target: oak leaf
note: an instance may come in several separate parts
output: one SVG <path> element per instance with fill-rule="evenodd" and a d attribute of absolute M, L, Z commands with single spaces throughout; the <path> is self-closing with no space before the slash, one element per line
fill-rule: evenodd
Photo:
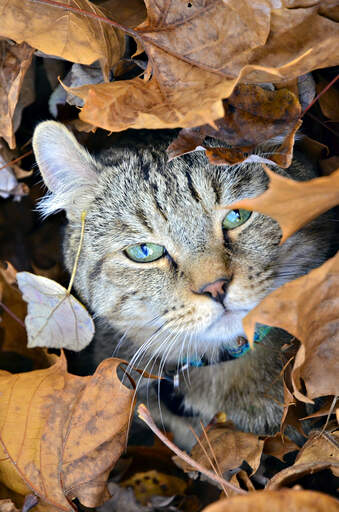
<path fill-rule="evenodd" d="M 237 496 L 215 502 L 202 510 L 202 512 L 279 512 L 285 511 L 292 512 L 338 512 L 338 501 L 328 495 L 313 491 L 303 490 L 284 489 L 280 491 L 258 491 L 249 493 L 247 496 Z"/>
<path fill-rule="evenodd" d="M 38 496 L 46 511 L 72 511 L 71 499 L 78 498 L 84 506 L 96 507 L 109 497 L 105 487 L 109 473 L 124 449 L 129 421 L 134 402 L 134 391 L 123 386 L 116 373 L 122 361 L 118 359 L 106 359 L 97 369 L 93 376 L 79 377 L 67 373 L 65 356 L 62 354 L 57 363 L 47 369 L 13 375 L 0 370 L 0 388 L 1 392 L 0 413 L 0 470 L 2 483 L 10 489 L 24 496 L 33 492 Z"/>
<path fill-rule="evenodd" d="M 241 200 L 230 205 L 226 208 L 242 208 L 250 210 L 254 210 L 269 216 L 278 221 L 282 230 L 282 236 L 281 243 L 307 223 L 314 219 L 339 203 L 339 168 L 329 176 L 315 178 L 305 182 L 300 182 L 281 176 L 274 172 L 264 165 L 265 170 L 270 179 L 269 187 L 264 193 L 255 198 Z"/>
<path fill-rule="evenodd" d="M 338 379 L 339 365 L 339 347 L 338 343 L 339 323 L 339 252 L 322 265 L 304 276 L 285 284 L 270 294 L 243 319 L 244 328 L 249 340 L 253 339 L 256 322 L 282 328 L 300 340 L 301 345 L 296 355 L 291 376 L 295 397 L 302 401 L 312 402 L 312 399 L 320 396 L 339 395 L 339 383 Z M 303 382 L 306 388 L 307 396 L 301 393 Z"/>
<path fill-rule="evenodd" d="M 79 351 L 86 347 L 92 339 L 94 334 L 94 322 L 83 305 L 62 286 L 58 283 L 45 277 L 35 275 L 28 272 L 18 272 L 17 277 L 18 285 L 23 294 L 23 298 L 28 304 L 28 315 L 24 318 L 28 336 L 28 347 L 64 348 Z"/>
<path fill-rule="evenodd" d="M 124 53 L 125 46 L 124 35 L 121 31 L 103 23 L 99 20 L 49 5 L 37 4 L 28 0 L 0 0 L 0 14 L 1 22 L 0 35 L 14 40 L 18 43 L 26 42 L 31 46 L 45 53 L 63 58 L 72 62 L 91 65 L 95 60 L 100 60 L 106 79 L 112 65 L 116 63 Z M 64 4 L 81 9 L 94 14 L 102 15 L 101 10 L 88 0 L 65 0 Z"/>
<path fill-rule="evenodd" d="M 19 99 L 20 90 L 26 73 L 31 63 L 34 50 L 28 44 L 24 43 L 17 45 L 9 41 L 1 40 L 0 43 L 0 134 L 7 142 L 12 150 L 16 145 L 14 131 L 14 115 L 16 106 Z M 2 27 L 4 21 L 3 17 L 0 13 Z"/>
<path fill-rule="evenodd" d="M 229 97 L 237 84 L 243 81 L 248 83 L 279 82 L 296 77 L 316 68 L 337 63 L 337 58 L 333 55 L 337 37 L 337 27 L 334 21 L 319 13 L 321 1 L 302 9 L 278 7 L 272 2 L 256 3 L 242 3 L 235 0 L 200 0 L 183 4 L 181 0 L 148 0 L 146 4 L 147 10 L 147 20 L 130 32 L 148 56 L 148 65 L 144 77 L 93 86 L 85 86 L 68 91 L 86 100 L 80 116 L 83 121 L 112 131 L 119 131 L 129 128 L 168 128 L 200 126 L 224 116 L 221 99 Z"/>

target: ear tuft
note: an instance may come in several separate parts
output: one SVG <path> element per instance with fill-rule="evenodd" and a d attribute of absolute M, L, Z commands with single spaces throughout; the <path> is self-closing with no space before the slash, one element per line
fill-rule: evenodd
<path fill-rule="evenodd" d="M 33 150 L 41 173 L 49 192 L 40 202 L 39 209 L 43 216 L 47 216 L 60 210 L 65 209 L 69 218 L 80 218 L 81 213 L 93 197 L 96 183 L 98 178 L 95 161 L 85 148 L 79 144 L 73 134 L 60 123 L 53 121 L 46 121 L 39 124 L 35 130 L 33 137 Z"/>

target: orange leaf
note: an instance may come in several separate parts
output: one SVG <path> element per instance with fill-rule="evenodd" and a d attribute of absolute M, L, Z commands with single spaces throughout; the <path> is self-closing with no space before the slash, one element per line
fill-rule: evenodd
<path fill-rule="evenodd" d="M 308 274 L 285 284 L 270 294 L 244 318 L 243 323 L 248 338 L 252 341 L 256 323 L 271 325 L 284 329 L 299 339 L 302 344 L 296 355 L 291 377 L 295 395 L 300 401 L 311 402 L 314 397 L 333 395 L 339 395 L 338 369 L 339 353 L 338 337 L 339 329 L 339 251 L 336 256 Z M 308 398 L 299 392 L 304 381 Z"/>
<path fill-rule="evenodd" d="M 89 377 L 79 377 L 67 373 L 65 358 L 63 354 L 56 364 L 47 369 L 13 375 L 6 372 L 0 372 L 1 401 L 0 406 L 0 469 L 4 485 L 18 493 L 24 495 L 34 492 L 47 507 L 48 511 L 73 511 L 71 500 L 77 497 L 85 506 L 92 507 L 99 505 L 108 496 L 106 492 L 106 481 L 110 472 L 125 446 L 128 424 L 134 400 L 134 391 L 124 387 L 115 373 L 122 360 L 116 359 L 106 359 L 98 368 L 95 374 Z"/>
<path fill-rule="evenodd" d="M 329 176 L 317 178 L 304 182 L 298 182 L 277 174 L 264 165 L 265 170 L 270 179 L 269 188 L 262 194 L 255 198 L 242 200 L 226 207 L 229 208 L 241 208 L 257 211 L 273 218 L 279 222 L 283 234 L 281 243 L 306 224 L 339 203 L 339 168 Z"/>

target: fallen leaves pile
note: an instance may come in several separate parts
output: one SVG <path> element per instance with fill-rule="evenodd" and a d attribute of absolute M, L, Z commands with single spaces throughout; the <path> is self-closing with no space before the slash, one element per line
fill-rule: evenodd
<path fill-rule="evenodd" d="M 0 512 L 29 511 L 69 511 L 92 507 L 101 512 L 127 511 L 136 512 L 178 511 L 233 512 L 330 511 L 338 510 L 339 442 L 337 398 L 339 394 L 339 252 L 320 267 L 272 292 L 244 320 L 245 332 L 252 341 L 256 322 L 283 328 L 296 338 L 294 345 L 283 348 L 291 356 L 283 374 L 285 395 L 281 433 L 264 437 L 238 431 L 221 411 L 205 429 L 190 455 L 183 452 L 157 428 L 144 405 L 139 408 L 139 416 L 157 434 L 152 446 L 127 446 L 127 436 L 135 401 L 132 379 L 128 387 L 120 381 L 124 361 L 112 358 L 104 361 L 93 376 L 82 377 L 70 374 L 62 347 L 78 351 L 92 340 L 95 325 L 86 310 L 71 294 L 72 282 L 62 269 L 60 233 L 65 220 L 62 213 L 42 222 L 34 208 L 44 193 L 30 147 L 34 126 L 50 116 L 64 122 L 89 149 L 112 143 L 126 129 L 180 128 L 167 153 L 171 159 L 191 151 L 203 151 L 215 165 L 253 161 L 262 162 L 269 178 L 269 187 L 263 195 L 236 203 L 232 207 L 257 210 L 276 219 L 282 228 L 282 243 L 308 222 L 339 204 L 339 100 L 338 75 L 339 47 L 338 8 L 335 1 L 309 1 L 161 0 L 65 0 L 65 4 L 54 0 L 0 0 L 0 325 Z M 269 170 L 275 165 L 289 167 L 296 134 L 301 125 L 306 136 L 301 142 L 303 152 L 319 167 L 319 177 L 307 182 L 295 182 Z M 302 448 L 283 435 L 287 427 L 297 429 L 305 439 Z M 257 146 L 277 136 L 275 151 L 259 157 Z M 315 402 L 317 411 L 310 414 L 307 407 Z M 306 421 L 309 427 L 307 439 L 302 428 Z M 329 221 L 338 222 L 334 209 Z M 208 145 L 211 136 L 219 144 Z"/>

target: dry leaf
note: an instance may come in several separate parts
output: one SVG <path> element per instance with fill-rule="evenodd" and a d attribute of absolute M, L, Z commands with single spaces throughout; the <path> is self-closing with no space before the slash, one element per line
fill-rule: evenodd
<path fill-rule="evenodd" d="M 265 170 L 270 179 L 269 188 L 262 194 L 255 198 L 242 200 L 224 207 L 227 208 L 242 208 L 250 210 L 254 210 L 274 218 L 279 223 L 282 230 L 282 236 L 281 243 L 303 226 L 323 213 L 339 203 L 339 168 L 329 176 L 312 179 L 308 181 L 302 182 L 295 181 L 277 174 L 264 165 Z"/>
<path fill-rule="evenodd" d="M 134 400 L 134 391 L 123 386 L 118 377 L 116 371 L 122 360 L 116 359 L 106 359 L 98 368 L 92 377 L 79 377 L 67 373 L 65 358 L 63 354 L 54 366 L 47 369 L 13 375 L 6 372 L 0 372 L 1 401 L 0 406 L 0 470 L 2 483 L 19 494 L 26 495 L 33 491 L 45 506 L 46 511 L 73 511 L 71 500 L 77 497 L 85 506 L 92 507 L 99 505 L 109 496 L 106 490 L 106 483 L 109 473 L 125 447 L 127 429 Z"/>
<path fill-rule="evenodd" d="M 80 116 L 83 121 L 112 131 L 119 131 L 129 128 L 152 128 L 189 127 L 203 125 L 224 116 L 221 99 L 229 97 L 238 82 L 245 81 L 249 83 L 280 82 L 297 77 L 313 69 L 338 63 L 333 51 L 337 40 L 337 23 L 318 12 L 320 2 L 303 9 L 290 9 L 269 4 L 240 3 L 235 0 L 200 0 L 183 4 L 181 0 L 150 0 L 146 3 L 148 19 L 136 28 L 133 34 L 138 43 L 139 51 L 141 45 L 149 57 L 149 64 L 144 77 L 118 82 L 74 89 L 70 92 L 81 97 L 86 102 Z"/>
<path fill-rule="evenodd" d="M 45 277 L 35 275 L 28 272 L 18 272 L 17 277 L 18 285 L 23 294 L 23 298 L 28 304 L 28 314 L 25 319 L 25 323 L 28 336 L 28 347 L 66 348 L 75 351 L 79 351 L 86 347 L 92 339 L 94 334 L 94 323 L 84 306 L 63 287 L 60 284 Z"/>
<path fill-rule="evenodd" d="M 291 377 L 295 396 L 300 400 L 310 402 L 314 397 L 333 395 L 339 395 L 339 347 L 338 343 L 339 327 L 339 251 L 335 256 L 308 274 L 285 284 L 270 294 L 244 318 L 243 323 L 248 339 L 252 340 L 256 323 L 271 325 L 284 329 L 300 340 L 301 344 L 295 359 Z M 300 392 L 304 383 L 306 388 L 307 398 Z"/>
<path fill-rule="evenodd" d="M 146 7 L 143 0 L 130 0 L 122 2 L 119 0 L 105 0 L 100 2 L 100 9 L 102 9 L 104 13 L 108 15 L 109 18 L 118 22 L 122 25 L 132 28 L 136 27 L 138 25 L 144 21 L 147 15 Z"/>
<path fill-rule="evenodd" d="M 286 89 L 271 91 L 255 85 L 241 85 L 237 86 L 232 94 L 228 99 L 223 101 L 224 115 L 214 123 L 215 127 L 208 124 L 198 127 L 181 130 L 178 136 L 171 144 L 168 149 L 169 159 L 194 150 L 197 146 L 202 145 L 205 137 L 210 136 L 224 141 L 231 146 L 255 146 L 268 140 L 275 136 L 289 132 L 295 125 L 302 110 L 296 96 Z"/>
<path fill-rule="evenodd" d="M 222 474 L 228 471 L 239 467 L 245 460 L 252 469 L 252 473 L 256 472 L 259 466 L 264 444 L 264 441 L 259 439 L 257 435 L 240 431 L 236 429 L 232 422 L 227 422 L 224 424 L 219 424 L 212 426 L 206 433 Z M 200 442 L 194 446 L 191 453 L 191 457 L 201 465 L 209 469 L 212 469 L 206 453 L 206 451 L 211 460 L 215 463 L 213 455 L 204 434 L 200 438 Z M 196 470 L 178 457 L 173 457 L 174 462 L 182 469 L 186 472 L 191 472 Z"/>
<path fill-rule="evenodd" d="M 151 470 L 143 473 L 137 473 L 128 479 L 123 481 L 120 485 L 123 487 L 132 487 L 136 498 L 141 504 L 146 505 L 153 495 L 162 496 L 171 496 L 180 494 L 184 494 L 187 484 L 184 480 L 174 476 L 161 473 L 155 470 Z"/>
<path fill-rule="evenodd" d="M 269 436 L 264 439 L 264 443 L 263 452 L 265 455 L 269 455 L 277 458 L 283 461 L 284 457 L 286 454 L 296 450 L 299 450 L 299 446 L 294 442 L 287 437 L 286 436 L 282 437 L 282 435 L 278 432 L 273 436 Z"/>
<path fill-rule="evenodd" d="M 124 52 L 125 47 L 124 36 L 122 32 L 98 20 L 48 5 L 27 0 L 0 0 L 0 14 L 1 22 L 0 35 L 14 40 L 19 43 L 25 41 L 33 47 L 45 53 L 63 58 L 72 62 L 90 65 L 95 61 L 100 59 L 106 79 L 112 65 L 119 61 Z M 67 5 L 82 9 L 88 12 L 102 15 L 101 10 L 88 0 L 66 0 Z"/>
<path fill-rule="evenodd" d="M 339 91 L 334 84 L 328 90 L 319 97 L 318 101 L 323 115 L 332 121 L 339 121 Z M 316 89 L 318 94 L 329 84 L 325 80 L 321 80 L 317 85 Z"/>
<path fill-rule="evenodd" d="M 293 512 L 338 512 L 339 505 L 337 500 L 322 493 L 305 490 L 284 489 L 280 491 L 258 491 L 249 493 L 247 496 L 237 496 L 216 502 L 203 509 L 203 512 L 280 512 L 284 511 Z"/>
<path fill-rule="evenodd" d="M 339 431 L 330 433 L 326 432 L 313 432 L 308 440 L 302 448 L 299 453 L 294 464 L 278 473 L 272 478 L 267 487 L 269 490 L 277 490 L 293 483 L 297 481 L 306 475 L 312 474 L 330 468 L 337 475 L 339 471 Z"/>
<path fill-rule="evenodd" d="M 14 149 L 16 145 L 14 133 L 14 115 L 19 97 L 21 87 L 26 73 L 30 65 L 34 51 L 35 50 L 25 43 L 18 45 L 2 40 L 0 42 L 0 130 L 0 134 L 7 142 L 10 148 Z M 3 26 L 4 18 L 2 14 L 0 14 L 2 26 Z M 0 2 L 0 11 L 1 9 L 1 0 Z M 3 32 L 1 27 L 0 32 Z"/>

